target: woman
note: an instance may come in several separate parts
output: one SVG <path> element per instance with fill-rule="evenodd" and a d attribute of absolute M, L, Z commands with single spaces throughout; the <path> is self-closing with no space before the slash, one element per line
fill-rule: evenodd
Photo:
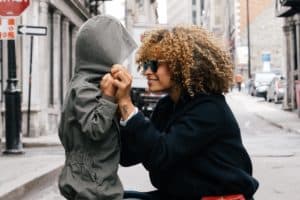
<path fill-rule="evenodd" d="M 251 199 L 258 187 L 258 183 L 252 176 L 252 166 L 250 158 L 242 143 L 239 126 L 225 99 L 224 95 L 232 85 L 232 65 L 229 55 L 221 48 L 213 37 L 205 30 L 196 26 L 177 26 L 172 29 L 160 29 L 146 33 L 142 44 L 137 53 L 137 61 L 142 69 L 144 74 L 148 81 L 149 91 L 154 92 L 164 92 L 168 94 L 159 101 L 152 115 L 150 120 L 134 107 L 130 97 L 131 77 L 121 65 L 114 65 L 111 71 L 114 79 L 114 84 L 117 88 L 116 96 L 121 116 L 122 136 L 121 165 L 130 166 L 141 162 L 149 172 L 151 181 L 158 191 L 148 192 L 152 199 L 174 200 L 179 199 L 189 200 L 196 199 Z"/>

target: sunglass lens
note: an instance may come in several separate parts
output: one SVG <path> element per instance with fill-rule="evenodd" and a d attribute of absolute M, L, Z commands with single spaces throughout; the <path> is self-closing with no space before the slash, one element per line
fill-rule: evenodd
<path fill-rule="evenodd" d="M 143 64 L 143 68 L 144 72 L 148 69 L 149 66 L 151 70 L 151 71 L 155 73 L 156 71 L 157 73 L 158 65 L 157 61 L 148 61 Z"/>

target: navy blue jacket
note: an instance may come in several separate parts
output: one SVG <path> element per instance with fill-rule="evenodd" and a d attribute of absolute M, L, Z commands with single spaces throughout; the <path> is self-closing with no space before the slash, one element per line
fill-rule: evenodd
<path fill-rule="evenodd" d="M 121 131 L 122 139 L 121 162 L 122 166 L 130 166 L 141 162 L 149 172 L 152 184 L 161 192 L 165 194 L 170 199 L 199 199 L 204 196 L 233 194 L 242 193 L 248 198 L 252 197 L 258 187 L 258 183 L 252 176 L 252 166 L 250 158 L 242 143 L 240 131 L 238 124 L 231 110 L 227 104 L 223 95 L 210 95 L 200 94 L 195 97 L 191 98 L 186 95 L 181 97 L 179 101 L 175 106 L 168 95 L 159 101 L 151 117 L 151 121 L 144 117 L 140 112 L 133 117 Z"/>

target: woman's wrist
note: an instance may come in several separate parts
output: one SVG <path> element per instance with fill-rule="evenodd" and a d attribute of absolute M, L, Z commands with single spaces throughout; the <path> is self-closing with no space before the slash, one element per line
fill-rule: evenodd
<path fill-rule="evenodd" d="M 120 119 L 120 125 L 122 126 L 126 126 L 128 121 L 134 116 L 138 113 L 138 108 L 136 107 L 134 107 L 134 111 L 130 114 L 126 120 Z"/>
<path fill-rule="evenodd" d="M 131 101 L 123 101 L 118 103 L 121 115 L 121 119 L 123 120 L 127 120 L 128 118 L 131 114 L 132 113 L 135 111 L 135 108 Z"/>

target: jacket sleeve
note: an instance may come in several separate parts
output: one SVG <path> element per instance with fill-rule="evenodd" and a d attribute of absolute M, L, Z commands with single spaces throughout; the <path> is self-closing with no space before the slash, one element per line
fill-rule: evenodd
<path fill-rule="evenodd" d="M 130 133 L 126 131 L 122 126 L 121 128 L 121 146 L 120 163 L 123 166 L 131 166 L 142 162 L 142 156 L 143 156 L 137 147 L 139 147 L 134 143 L 136 142 L 132 141 L 133 137 L 130 137 Z"/>
<path fill-rule="evenodd" d="M 113 120 L 117 109 L 117 105 L 111 101 L 103 97 L 100 92 L 99 88 L 86 86 L 80 88 L 75 91 L 74 104 L 74 111 L 76 118 L 79 123 L 81 127 L 81 131 L 86 134 L 93 140 L 101 140 L 112 126 Z"/>
<path fill-rule="evenodd" d="M 195 154 L 201 153 L 201 151 L 205 151 L 205 147 L 212 144 L 210 143 L 217 137 L 217 133 L 220 132 L 220 124 L 223 123 L 222 115 L 217 106 L 212 103 L 210 104 L 197 105 L 194 109 L 194 107 L 176 118 L 170 126 L 166 133 L 158 131 L 154 126 L 151 121 L 146 120 L 141 113 L 138 114 L 128 121 L 126 128 L 127 136 L 127 145 L 134 146 L 136 150 L 140 154 L 139 157 L 143 158 L 142 161 L 146 169 L 150 170 L 159 171 L 168 170 L 168 168 L 179 163 L 185 159 L 187 159 Z"/>

